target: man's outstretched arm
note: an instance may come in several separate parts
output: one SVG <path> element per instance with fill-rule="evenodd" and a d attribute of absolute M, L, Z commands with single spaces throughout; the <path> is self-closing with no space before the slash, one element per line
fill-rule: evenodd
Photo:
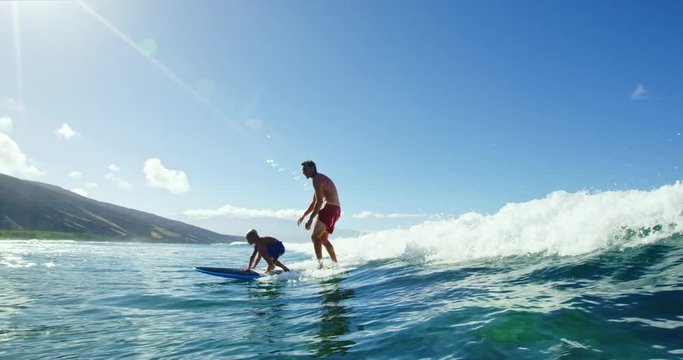
<path fill-rule="evenodd" d="M 300 218 L 298 219 L 297 224 L 298 225 L 302 224 L 300 223 L 305 219 L 306 215 L 310 213 L 314 209 L 316 202 L 316 197 L 315 193 L 314 193 L 312 202 L 310 204 L 308 208 Z"/>
<path fill-rule="evenodd" d="M 314 201 L 314 208 L 306 224 L 306 230 L 310 229 L 311 224 L 313 220 L 318 213 L 323 203 L 323 195 L 322 186 L 314 181 L 315 192 Z"/>

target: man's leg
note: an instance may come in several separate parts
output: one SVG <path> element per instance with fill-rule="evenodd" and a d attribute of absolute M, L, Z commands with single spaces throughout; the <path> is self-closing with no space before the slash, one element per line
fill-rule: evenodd
<path fill-rule="evenodd" d="M 314 246 L 314 250 L 317 258 L 320 263 L 322 256 L 322 238 L 323 234 L 326 229 L 326 225 L 318 220 L 317 219 L 311 236 L 311 238 Z"/>
<path fill-rule="evenodd" d="M 337 262 L 336 254 L 333 245 L 329 242 L 328 238 L 329 234 L 326 229 L 324 231 L 323 229 L 322 240 L 322 245 L 324 245 L 333 262 Z"/>

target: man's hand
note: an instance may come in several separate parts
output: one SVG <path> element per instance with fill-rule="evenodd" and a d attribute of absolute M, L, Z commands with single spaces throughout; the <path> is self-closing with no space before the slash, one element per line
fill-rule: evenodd
<path fill-rule="evenodd" d="M 303 221 L 305 217 L 305 214 L 304 216 L 300 217 L 297 222 L 297 226 L 301 226 L 300 225 Z"/>
<path fill-rule="evenodd" d="M 310 230 L 310 229 L 312 222 L 313 219 L 311 218 L 306 222 L 305 227 L 306 230 Z"/>

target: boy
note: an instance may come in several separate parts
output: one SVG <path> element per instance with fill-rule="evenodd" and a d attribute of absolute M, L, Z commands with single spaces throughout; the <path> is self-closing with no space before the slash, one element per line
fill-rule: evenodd
<path fill-rule="evenodd" d="M 254 245 L 254 250 L 250 258 L 248 267 L 245 270 L 255 269 L 262 256 L 266 260 L 268 267 L 265 273 L 268 274 L 274 269 L 276 265 L 288 273 L 289 269 L 277 259 L 284 254 L 285 250 L 284 245 L 278 240 L 272 237 L 260 237 L 255 229 L 251 229 L 246 235 L 247 242 L 251 245 Z M 256 257 L 256 261 L 254 262 L 255 257 Z"/>

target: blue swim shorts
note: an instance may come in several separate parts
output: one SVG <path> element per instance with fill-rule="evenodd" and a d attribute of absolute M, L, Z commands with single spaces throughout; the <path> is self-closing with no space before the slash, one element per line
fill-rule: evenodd
<path fill-rule="evenodd" d="M 285 253 L 285 248 L 282 242 L 278 241 L 277 242 L 267 247 L 267 251 L 269 256 L 275 260 L 276 260 Z"/>

